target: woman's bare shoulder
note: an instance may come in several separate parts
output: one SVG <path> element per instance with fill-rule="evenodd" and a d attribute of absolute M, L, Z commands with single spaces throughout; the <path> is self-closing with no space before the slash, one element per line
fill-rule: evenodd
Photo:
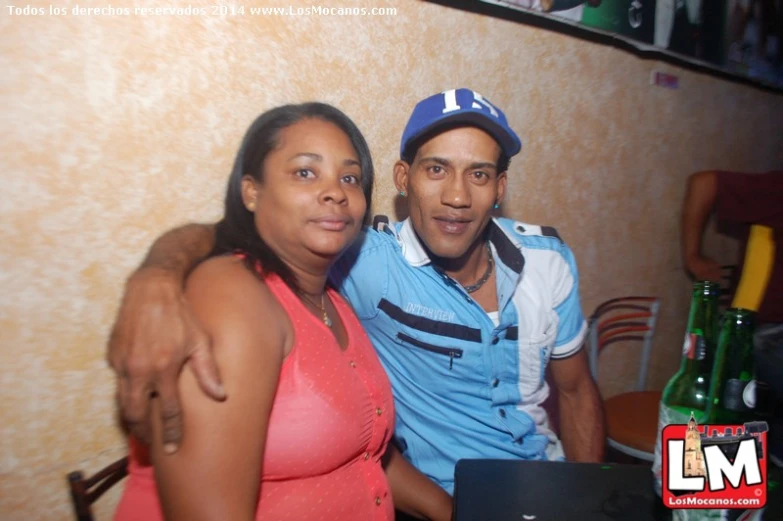
<path fill-rule="evenodd" d="M 272 292 L 261 278 L 249 270 L 242 259 L 232 256 L 222 256 L 209 259 L 201 263 L 187 278 L 185 295 L 198 320 L 202 321 L 211 337 L 229 336 L 234 337 L 240 334 L 253 335 L 261 334 L 271 340 L 275 338 L 281 339 L 285 338 L 289 321 L 284 310 Z"/>

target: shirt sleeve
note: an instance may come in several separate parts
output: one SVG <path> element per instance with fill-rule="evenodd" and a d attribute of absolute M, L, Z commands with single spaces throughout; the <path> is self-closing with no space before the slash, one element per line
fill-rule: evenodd
<path fill-rule="evenodd" d="M 387 238 L 382 233 L 370 228 L 365 228 L 357 240 L 338 260 L 331 268 L 329 274 L 329 279 L 331 283 L 351 305 L 359 319 L 363 320 L 375 317 L 378 312 L 378 303 L 383 299 L 387 292 L 389 277 L 389 257 L 391 253 Z"/>
<path fill-rule="evenodd" d="M 582 348 L 587 329 L 581 306 L 578 287 L 579 281 L 577 266 L 572 252 L 567 245 L 562 244 L 560 261 L 555 263 L 553 280 L 554 288 L 554 304 L 558 319 L 558 329 L 553 351 L 551 357 L 555 359 L 567 358 L 575 354 Z"/>
<path fill-rule="evenodd" d="M 778 229 L 783 227 L 783 170 L 761 174 L 750 174 L 727 172 L 717 172 L 716 214 L 720 220 L 730 221 L 749 224 L 759 224 Z"/>

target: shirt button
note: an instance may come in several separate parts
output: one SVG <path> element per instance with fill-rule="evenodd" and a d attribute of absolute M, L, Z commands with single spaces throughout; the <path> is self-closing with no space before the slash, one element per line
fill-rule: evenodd
<path fill-rule="evenodd" d="M 381 503 L 381 498 L 378 496 L 376 496 L 375 499 L 375 504 L 379 506 Z"/>
<path fill-rule="evenodd" d="M 349 363 L 349 365 L 353 368 L 357 367 L 356 366 L 356 364 L 352 359 Z"/>
<path fill-rule="evenodd" d="M 369 452 L 365 452 L 364 455 L 364 460 L 368 460 L 370 458 L 370 454 Z"/>
<path fill-rule="evenodd" d="M 506 411 L 502 409 L 499 412 L 499 414 L 501 418 L 505 418 L 506 416 Z"/>
<path fill-rule="evenodd" d="M 382 409 L 379 407 L 377 407 L 376 410 L 376 414 L 379 416 L 381 416 L 382 412 Z"/>
<path fill-rule="evenodd" d="M 492 380 L 492 387 L 498 387 L 499 383 L 499 379 L 496 378 Z"/>

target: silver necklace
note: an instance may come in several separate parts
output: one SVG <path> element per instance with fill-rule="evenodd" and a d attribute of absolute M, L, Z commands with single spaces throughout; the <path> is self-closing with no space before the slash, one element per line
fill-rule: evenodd
<path fill-rule="evenodd" d="M 486 270 L 482 277 L 473 285 L 463 286 L 468 293 L 472 293 L 476 291 L 482 287 L 487 281 L 491 275 L 494 266 L 494 262 L 489 242 L 487 242 L 486 247 L 488 258 L 488 265 Z"/>

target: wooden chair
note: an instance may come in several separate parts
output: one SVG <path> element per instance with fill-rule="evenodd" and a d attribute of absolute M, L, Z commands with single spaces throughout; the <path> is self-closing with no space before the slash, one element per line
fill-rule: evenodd
<path fill-rule="evenodd" d="M 590 327 L 588 335 L 590 366 L 594 379 L 598 380 L 598 358 L 602 351 L 609 345 L 616 342 L 637 342 L 641 344 L 641 359 L 634 391 L 623 393 L 605 400 L 604 407 L 606 421 L 608 445 L 614 449 L 638 459 L 649 461 L 653 461 L 657 430 L 657 424 L 661 391 L 645 391 L 648 363 L 661 299 L 654 297 L 642 297 L 632 296 L 608 300 L 597 307 L 590 320 Z"/>
<path fill-rule="evenodd" d="M 83 472 L 76 470 L 67 475 L 75 514 L 77 521 L 93 521 L 91 506 L 96 501 L 110 488 L 125 477 L 128 471 L 128 457 L 126 456 L 102 469 L 92 476 L 85 479 Z"/>

